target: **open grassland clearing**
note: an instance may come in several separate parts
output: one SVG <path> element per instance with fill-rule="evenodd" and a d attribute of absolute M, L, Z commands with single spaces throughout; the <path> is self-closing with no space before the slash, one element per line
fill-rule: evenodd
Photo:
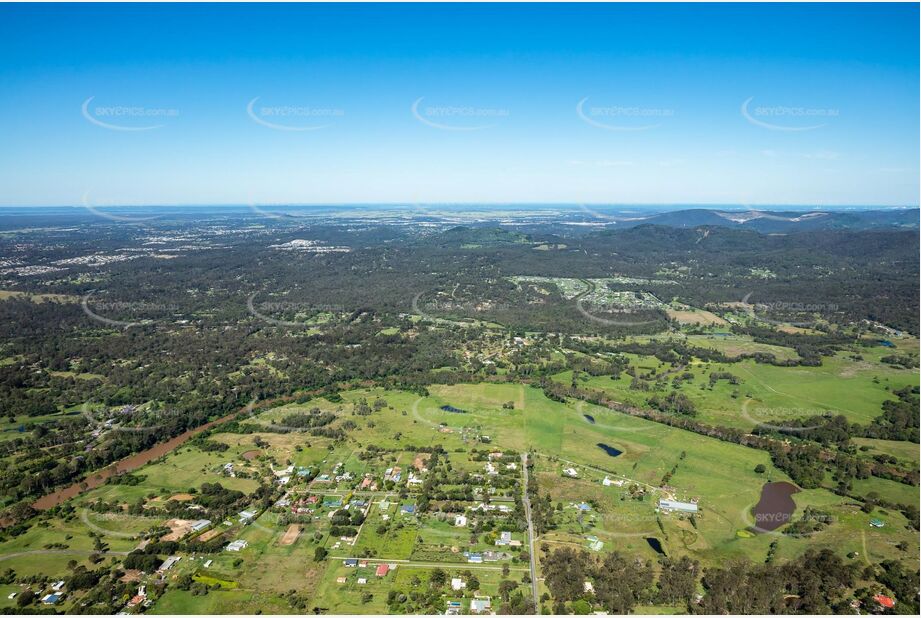
<path fill-rule="evenodd" d="M 75 512 L 65 517 L 43 518 L 23 533 L 0 542 L 0 571 L 11 568 L 19 575 L 24 576 L 40 573 L 56 576 L 62 576 L 68 573 L 67 563 L 72 559 L 88 567 L 93 566 L 87 559 L 94 551 L 113 552 L 127 552 L 133 550 L 138 544 L 137 540 L 121 535 L 103 535 L 101 539 L 102 545 L 97 546 L 96 541 L 90 534 L 97 531 L 86 524 Z"/>
<path fill-rule="evenodd" d="M 373 505 L 354 545 L 350 546 L 344 543 L 337 549 L 330 548 L 332 555 L 344 555 L 390 559 L 410 559 L 421 527 L 415 516 L 401 513 L 398 507 L 399 502 L 386 501 L 386 509 L 379 503 Z M 331 542 L 339 539 L 330 539 Z"/>
<path fill-rule="evenodd" d="M 147 613 L 159 615 L 224 614 L 252 615 L 260 613 L 273 614 L 299 614 L 283 598 L 273 594 L 247 590 L 232 590 L 210 591 L 205 595 L 195 595 L 190 591 L 186 591 L 171 587 Z"/>
<path fill-rule="evenodd" d="M 72 410 L 57 413 L 32 416 L 21 415 L 17 416 L 12 420 L 7 416 L 0 417 L 0 441 L 9 440 L 21 437 L 25 437 L 29 432 L 33 431 L 36 427 L 45 423 L 68 419 L 78 418 L 82 413 L 78 410 Z"/>
<path fill-rule="evenodd" d="M 866 447 L 868 455 L 887 454 L 905 462 L 912 462 L 917 466 L 921 457 L 921 452 L 919 452 L 919 445 L 911 442 L 865 438 L 852 438 L 852 441 L 861 448 Z"/>
<path fill-rule="evenodd" d="M 679 373 L 689 373 L 693 378 L 682 380 L 677 389 L 695 404 L 699 421 L 725 426 L 751 429 L 758 423 L 778 424 L 785 420 L 827 414 L 842 414 L 852 422 L 867 424 L 882 413 L 882 402 L 896 399 L 891 392 L 909 386 L 918 386 L 919 377 L 916 371 L 895 368 L 886 364 L 851 360 L 851 353 L 841 353 L 824 359 L 821 367 L 780 367 L 747 360 L 735 363 L 713 363 L 695 362 Z M 666 395 L 675 389 L 672 383 L 675 376 L 669 376 L 669 381 L 657 390 L 654 382 L 647 380 L 647 390 L 634 389 L 632 377 L 623 372 L 616 381 L 609 376 L 581 376 L 579 384 L 583 388 L 600 391 L 617 401 L 639 407 L 648 407 L 647 400 L 654 394 Z M 649 362 L 633 364 L 638 370 L 648 371 L 648 367 L 656 369 L 659 375 L 668 370 L 652 357 L 646 357 Z M 572 371 L 566 371 L 553 376 L 554 380 L 566 384 L 572 381 Z M 738 383 L 733 385 L 728 379 L 719 379 L 711 384 L 710 374 L 732 374 Z M 752 400 L 744 409 L 743 404 L 748 397 Z"/>
<path fill-rule="evenodd" d="M 711 326 L 709 325 L 723 326 L 727 324 L 725 320 L 717 315 L 709 311 L 686 306 L 679 306 L 679 307 L 666 309 L 667 316 L 683 325 L 694 325 Z"/>
<path fill-rule="evenodd" d="M 434 402 L 424 401 L 418 407 L 421 417 L 432 422 L 449 422 L 472 415 L 441 412 L 442 401 L 476 413 L 480 432 L 492 435 L 495 447 L 535 450 L 542 456 L 539 461 L 552 460 L 554 469 L 541 478 L 541 486 L 553 495 L 573 480 L 561 476 L 562 468 L 575 467 L 580 476 L 599 484 L 605 474 L 622 476 L 658 488 L 668 473 L 669 493 L 680 500 L 698 499 L 701 511 L 693 526 L 688 518 L 672 514 L 655 519 L 655 501 L 663 492 L 653 492 L 640 503 L 628 497 L 600 500 L 596 526 L 599 538 L 623 531 L 633 534 L 661 531 L 657 536 L 667 552 L 687 553 L 709 564 L 731 557 L 748 556 L 762 561 L 773 534 L 741 539 L 738 533 L 755 524 L 750 510 L 758 501 L 763 482 L 789 479 L 772 465 L 768 453 L 720 441 L 587 404 L 560 404 L 546 399 L 541 392 L 525 387 L 525 407 L 513 415 L 496 414 L 490 423 L 486 410 L 478 411 L 490 395 L 495 403 L 507 400 L 518 386 L 493 384 L 432 387 Z M 844 523 L 831 525 L 815 536 L 829 538 L 828 546 L 860 539 L 847 516 L 853 502 L 824 490 L 811 490 L 824 499 L 832 514 Z M 595 493 L 587 490 L 583 496 L 576 492 L 560 493 L 559 502 L 598 499 Z M 917 489 L 890 482 L 902 497 L 917 496 Z M 649 553 L 641 538 L 616 541 L 635 545 L 638 551 Z M 913 546 L 918 544 L 901 521 L 902 537 Z M 598 443 L 618 449 L 623 453 L 612 458 Z M 859 532 L 873 536 L 864 516 Z M 780 541 L 781 548 L 794 541 L 793 537 L 783 536 Z M 753 471 L 759 463 L 768 471 L 762 475 Z M 594 425 L 585 418 L 586 413 L 595 419 Z M 866 483 L 877 486 L 877 478 Z"/>
<path fill-rule="evenodd" d="M 760 353 L 765 354 L 771 354 L 779 361 L 795 360 L 799 357 L 794 349 L 783 346 L 756 342 L 748 335 L 738 335 L 726 332 L 721 333 L 701 334 L 689 334 L 684 338 L 690 345 L 717 350 L 729 357 L 738 357 L 744 355 Z"/>
<path fill-rule="evenodd" d="M 0 301 L 8 300 L 13 298 L 18 299 L 22 299 L 37 303 L 49 302 L 66 303 L 78 303 L 82 300 L 79 296 L 62 294 L 34 293 L 11 290 L 0 290 Z"/>
<path fill-rule="evenodd" d="M 135 476 L 145 477 L 142 483 L 136 485 L 120 484 L 106 484 L 88 492 L 76 500 L 80 504 L 87 504 L 98 499 L 131 503 L 147 499 L 150 493 L 163 497 L 167 497 L 199 487 L 203 483 L 219 483 L 226 488 L 250 493 L 259 485 L 255 479 L 233 478 L 219 472 L 227 459 L 224 453 L 204 452 L 193 446 L 184 446 L 179 449 L 132 472 Z"/>
<path fill-rule="evenodd" d="M 494 597 L 498 595 L 498 584 L 502 578 L 500 570 L 475 569 L 462 565 L 446 565 L 430 564 L 422 567 L 414 563 L 393 563 L 396 567 L 383 577 L 377 577 L 376 571 L 381 562 L 370 562 L 364 567 L 346 567 L 339 561 L 332 561 L 317 589 L 314 604 L 325 607 L 336 607 L 338 612 L 359 614 L 378 613 L 389 613 L 387 602 L 391 589 L 404 600 L 398 604 L 401 612 L 426 613 L 443 613 L 446 600 L 460 601 L 463 607 L 468 608 L 470 599 L 476 594 Z M 414 607 L 411 597 L 415 593 L 428 591 L 431 587 L 430 577 L 435 569 L 444 571 L 446 583 L 439 588 L 443 596 L 437 608 Z M 477 588 L 477 593 L 465 587 L 458 590 L 452 590 L 451 579 L 458 579 Z M 520 574 L 513 573 L 509 579 L 520 580 Z"/>
<path fill-rule="evenodd" d="M 226 444 L 231 447 L 221 455 L 236 464 L 245 467 L 257 466 L 261 458 L 266 458 L 270 461 L 274 460 L 276 466 L 284 467 L 289 459 L 293 465 L 311 467 L 318 466 L 328 454 L 326 447 L 331 443 L 329 439 L 296 432 L 286 433 L 264 432 L 255 432 L 246 434 L 228 433 L 214 433 L 209 439 Z M 263 446 L 255 447 L 257 438 Z M 274 409 L 265 413 L 266 414 L 274 413 Z"/>

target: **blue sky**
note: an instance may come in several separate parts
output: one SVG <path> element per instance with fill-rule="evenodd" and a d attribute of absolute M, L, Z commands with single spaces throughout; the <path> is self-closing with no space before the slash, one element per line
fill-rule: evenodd
<path fill-rule="evenodd" d="M 918 205 L 919 121 L 918 6 L 913 4 L 781 5 L 155 5 L 0 6 L 0 205 L 123 204 L 517 202 L 716 204 Z"/>

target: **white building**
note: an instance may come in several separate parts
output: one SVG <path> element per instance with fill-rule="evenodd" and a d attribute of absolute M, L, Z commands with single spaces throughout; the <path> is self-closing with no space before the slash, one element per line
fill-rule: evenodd
<path fill-rule="evenodd" d="M 698 505 L 695 503 L 683 502 L 665 499 L 664 498 L 659 500 L 658 506 L 662 511 L 669 512 L 673 511 L 689 513 L 698 513 Z"/>
<path fill-rule="evenodd" d="M 512 533 L 508 531 L 502 531 L 500 534 L 500 538 L 495 541 L 495 545 L 500 546 L 509 545 L 512 539 Z"/>
<path fill-rule="evenodd" d="M 235 540 L 229 544 L 226 548 L 227 551 L 231 551 L 238 552 L 245 548 L 249 544 L 244 540 Z"/>
<path fill-rule="evenodd" d="M 164 572 L 172 568 L 175 564 L 181 560 L 181 557 L 175 556 L 169 556 L 162 564 L 157 571 Z"/>

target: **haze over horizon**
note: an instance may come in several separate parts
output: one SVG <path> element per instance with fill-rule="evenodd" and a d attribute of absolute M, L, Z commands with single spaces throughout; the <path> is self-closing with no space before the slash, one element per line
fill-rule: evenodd
<path fill-rule="evenodd" d="M 918 5 L 700 5 L 482 5 L 364 6 L 360 12 L 338 5 L 229 5 L 217 12 L 199 5 L 49 7 L 16 5 L 0 6 L 0 130 L 0 206 L 167 205 L 301 204 L 306 205 L 411 204 L 583 204 L 642 207 L 918 207 L 919 195 Z"/>

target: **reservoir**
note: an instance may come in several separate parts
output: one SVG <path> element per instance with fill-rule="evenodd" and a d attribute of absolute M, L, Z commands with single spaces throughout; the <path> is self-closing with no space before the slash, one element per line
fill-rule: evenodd
<path fill-rule="evenodd" d="M 800 491 L 798 487 L 788 482 L 770 482 L 763 485 L 760 499 L 754 508 L 755 530 L 761 532 L 772 531 L 790 522 L 796 507 L 792 495 Z"/>

